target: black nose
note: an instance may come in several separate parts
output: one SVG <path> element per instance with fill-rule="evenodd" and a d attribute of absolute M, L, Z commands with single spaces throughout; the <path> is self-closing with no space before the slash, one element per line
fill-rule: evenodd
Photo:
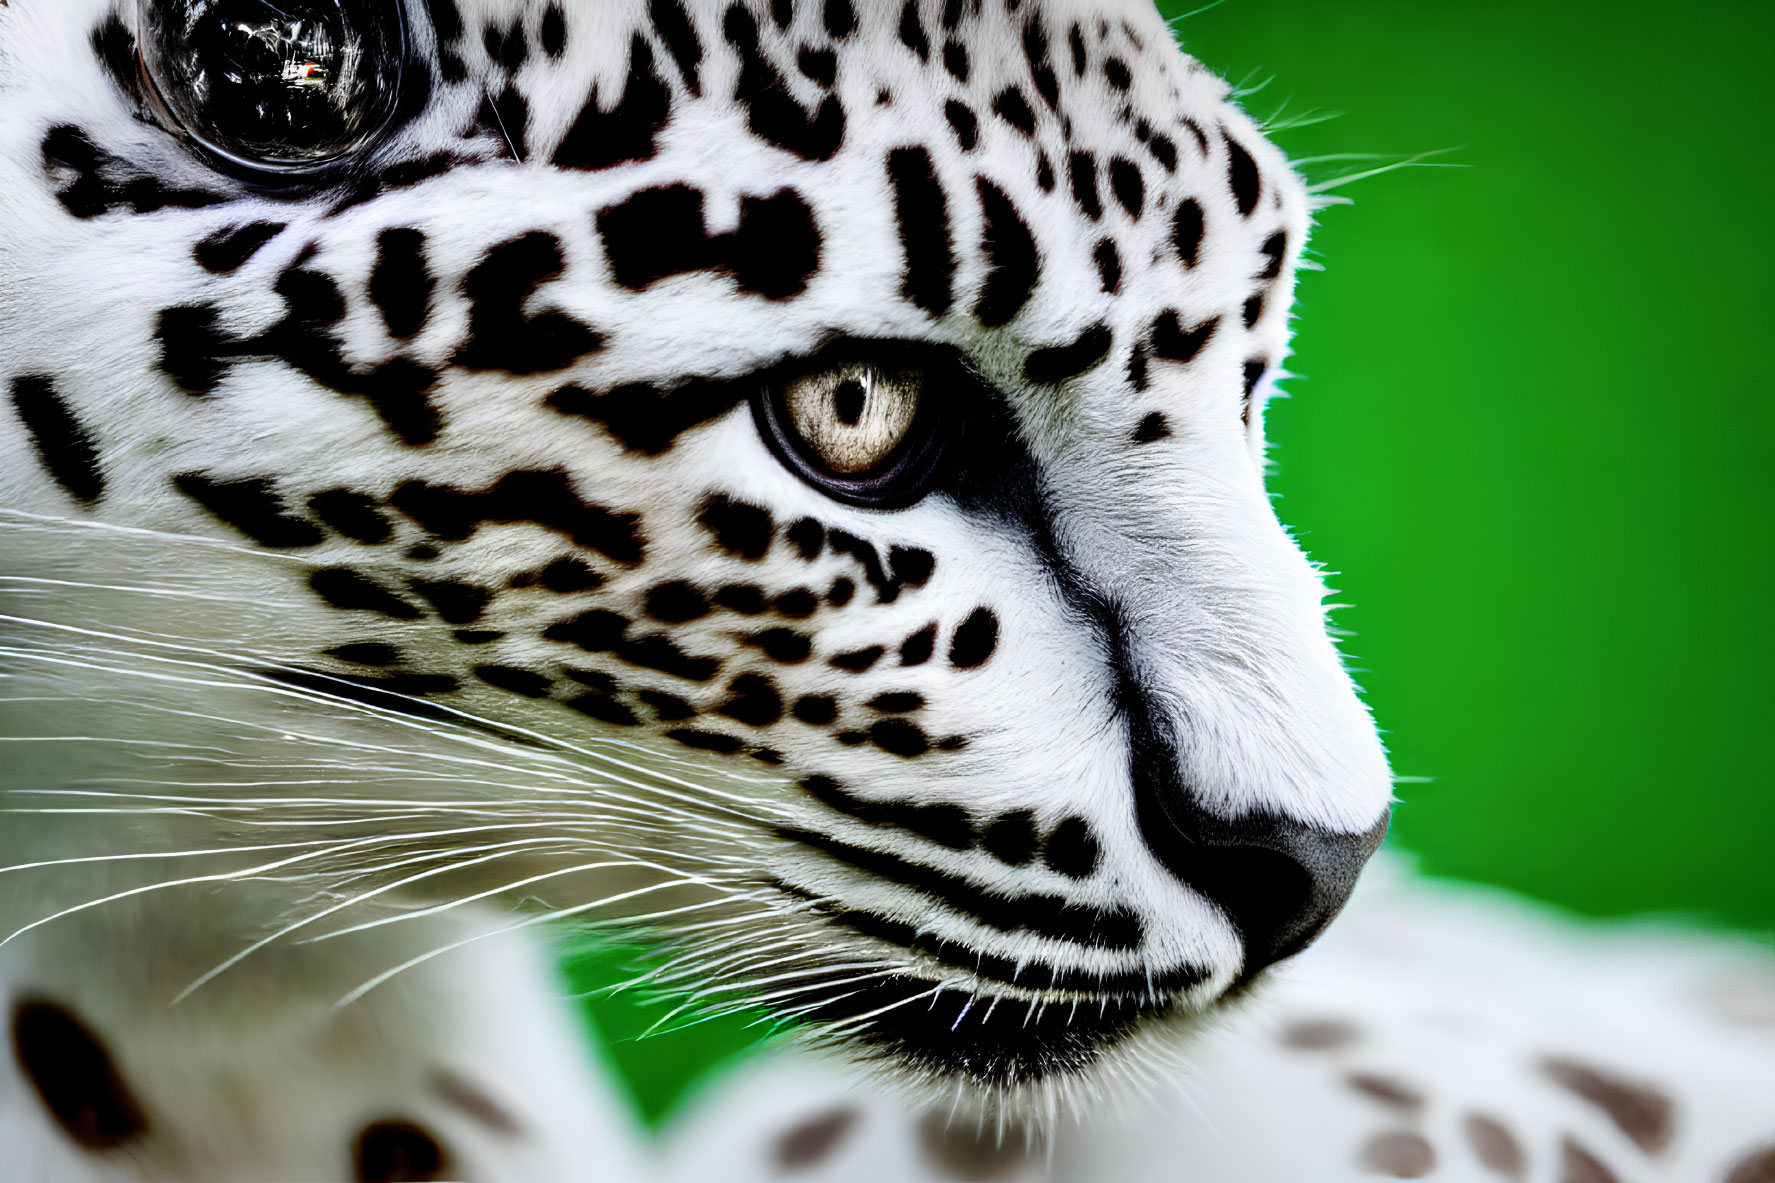
<path fill-rule="evenodd" d="M 1239 932 L 1246 952 L 1240 981 L 1249 979 L 1264 968 L 1305 948 L 1343 908 L 1363 866 L 1386 835 L 1390 807 L 1367 830 L 1351 833 L 1330 831 L 1261 808 L 1228 820 L 1204 809 L 1178 769 L 1176 741 L 1137 691 L 1124 682 L 1122 701 L 1130 732 L 1132 777 L 1139 828 L 1150 851 L 1173 875 L 1221 908 Z"/>

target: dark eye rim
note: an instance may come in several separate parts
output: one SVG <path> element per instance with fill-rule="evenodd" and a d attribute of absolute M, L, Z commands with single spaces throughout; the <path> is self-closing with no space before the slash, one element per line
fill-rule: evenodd
<path fill-rule="evenodd" d="M 377 127 L 351 148 L 322 159 L 299 162 L 268 161 L 230 151 L 189 127 L 166 98 L 143 49 L 145 31 L 138 25 L 133 32 L 139 94 L 136 98 L 154 122 L 214 170 L 254 188 L 272 192 L 288 190 L 294 197 L 333 183 L 357 170 L 365 157 L 384 145 L 410 112 L 413 87 L 430 88 L 430 74 L 417 59 L 412 13 L 406 0 L 395 0 L 392 8 L 396 18 L 391 47 L 394 70 L 392 84 L 380 101 L 384 109 Z"/>
<path fill-rule="evenodd" d="M 960 365 L 946 352 L 907 342 L 845 339 L 823 349 L 813 356 L 762 374 L 750 402 L 759 434 L 784 466 L 809 485 L 841 503 L 865 508 L 902 509 L 920 500 L 936 483 L 945 456 L 950 415 L 945 399 L 933 397 L 933 390 L 964 377 Z M 829 469 L 794 428 L 783 399 L 791 381 L 844 365 L 862 362 L 876 365 L 886 370 L 919 370 L 923 380 L 920 404 L 902 440 L 882 462 L 859 474 L 839 474 Z"/>

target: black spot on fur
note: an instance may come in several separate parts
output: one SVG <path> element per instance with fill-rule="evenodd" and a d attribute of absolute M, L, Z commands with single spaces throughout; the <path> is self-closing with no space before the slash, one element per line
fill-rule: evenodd
<path fill-rule="evenodd" d="M 641 561 L 645 545 L 637 529 L 638 514 L 616 512 L 581 499 L 565 473 L 557 471 L 519 471 L 508 473 L 486 490 L 468 490 L 416 480 L 403 482 L 390 494 L 390 504 L 436 536 L 453 542 L 468 538 L 484 523 L 532 522 L 561 532 L 580 546 L 589 546 L 617 562 L 630 566 Z"/>
<path fill-rule="evenodd" d="M 1161 133 L 1155 133 L 1145 142 L 1148 150 L 1169 175 L 1175 173 L 1177 162 L 1177 151 L 1174 141 Z"/>
<path fill-rule="evenodd" d="M 665 623 L 679 624 L 705 617 L 711 610 L 708 600 L 696 587 L 684 581 L 670 581 L 649 589 L 646 596 L 645 611 L 648 616 Z"/>
<path fill-rule="evenodd" d="M 834 607 L 842 607 L 849 603 L 855 594 L 855 584 L 849 579 L 841 576 L 833 581 L 827 592 L 827 601 Z"/>
<path fill-rule="evenodd" d="M 589 717 L 620 726 L 636 725 L 638 721 L 630 708 L 607 694 L 594 692 L 580 695 L 568 700 L 565 705 Z M 642 692 L 644 697 L 649 692 Z"/>
<path fill-rule="evenodd" d="M 1097 188 L 1095 158 L 1087 151 L 1073 151 L 1068 157 L 1068 171 L 1072 196 L 1082 211 L 1093 220 L 1100 219 L 1102 212 L 1102 207 Z"/>
<path fill-rule="evenodd" d="M 741 198 L 739 227 L 731 234 L 708 236 L 703 227 L 703 193 L 687 185 L 642 190 L 623 202 L 598 212 L 597 223 L 615 279 L 625 286 L 640 290 L 667 276 L 702 270 L 731 272 L 741 290 L 780 300 L 800 293 L 819 266 L 821 240 L 811 209 L 795 190 L 785 188 L 768 197 Z"/>
<path fill-rule="evenodd" d="M 1045 347 L 1034 351 L 1025 359 L 1024 376 L 1028 381 L 1049 384 L 1061 382 L 1083 373 L 1098 365 L 1107 355 L 1112 343 L 1112 333 L 1107 325 L 1100 322 L 1086 328 L 1074 342 L 1066 345 Z"/>
<path fill-rule="evenodd" d="M 347 663 L 371 667 L 386 667 L 394 664 L 400 660 L 400 652 L 394 645 L 380 642 L 362 642 L 343 645 L 323 650 L 325 654 Z"/>
<path fill-rule="evenodd" d="M 1068 45 L 1075 77 L 1082 77 L 1085 71 L 1087 63 L 1086 48 L 1081 28 L 1075 21 L 1068 30 Z"/>
<path fill-rule="evenodd" d="M 1138 219 L 1144 208 L 1144 181 L 1138 166 L 1126 158 L 1118 156 L 1111 159 L 1109 168 L 1111 189 L 1118 202 L 1132 218 Z"/>
<path fill-rule="evenodd" d="M 569 594 L 601 587 L 606 580 L 582 560 L 570 557 L 555 560 L 544 567 L 537 575 L 537 582 L 549 591 L 559 594 Z"/>
<path fill-rule="evenodd" d="M 1144 392 L 1150 385 L 1147 350 L 1144 343 L 1136 342 L 1131 350 L 1127 370 L 1127 379 L 1131 387 L 1138 392 Z"/>
<path fill-rule="evenodd" d="M 900 666 L 916 666 L 928 661 L 934 650 L 937 627 L 936 623 L 930 623 L 910 635 L 900 644 L 898 652 Z"/>
<path fill-rule="evenodd" d="M 583 669 L 574 667 L 563 667 L 563 672 L 572 680 L 601 694 L 610 695 L 616 694 L 619 688 L 614 677 L 604 671 Z M 645 691 L 642 696 L 645 702 Z"/>
<path fill-rule="evenodd" d="M 995 650 L 999 634 L 999 623 L 995 614 L 983 607 L 974 610 L 956 630 L 952 639 L 949 655 L 950 663 L 957 668 L 976 668 L 986 663 Z"/>
<path fill-rule="evenodd" d="M 1198 202 L 1193 199 L 1187 199 L 1179 204 L 1173 215 L 1172 243 L 1185 267 L 1193 267 L 1197 264 L 1205 227 L 1203 211 Z"/>
<path fill-rule="evenodd" d="M 1262 316 L 1264 309 L 1265 301 L 1262 293 L 1252 295 L 1242 305 L 1242 319 L 1244 326 L 1248 329 L 1252 328 Z"/>
<path fill-rule="evenodd" d="M 167 189 L 158 178 L 144 174 L 99 150 L 81 129 L 68 125 L 59 125 L 49 130 L 40 146 L 44 165 L 56 187 L 57 200 L 76 218 L 89 218 L 126 206 L 139 215 L 167 208 L 199 208 L 222 203 L 226 198 L 203 190 Z"/>
<path fill-rule="evenodd" d="M 256 477 L 231 480 L 211 478 L 195 472 L 173 476 L 174 486 L 222 521 L 265 547 L 280 549 L 299 548 L 317 545 L 325 539 L 322 531 L 310 521 L 289 512 L 269 477 Z"/>
<path fill-rule="evenodd" d="M 483 664 L 474 667 L 472 672 L 480 680 L 492 686 L 532 698 L 546 697 L 552 686 L 552 679 L 533 671 L 503 665 Z"/>
<path fill-rule="evenodd" d="M 565 263 L 559 239 L 545 232 L 533 231 L 491 248 L 462 281 L 462 289 L 471 301 L 468 338 L 453 358 L 456 364 L 472 370 L 501 370 L 516 374 L 530 374 L 560 370 L 603 344 L 600 334 L 556 309 L 527 315 L 523 307 L 541 283 L 561 275 Z"/>
<path fill-rule="evenodd" d="M 485 589 L 454 580 L 410 580 L 409 585 L 413 591 L 427 601 L 446 623 L 461 625 L 472 623 L 479 617 L 493 596 Z"/>
<path fill-rule="evenodd" d="M 715 709 L 717 713 L 752 727 L 766 727 L 781 719 L 783 709 L 780 694 L 770 679 L 758 674 L 747 673 L 737 676 L 728 686 L 730 697 Z"/>
<path fill-rule="evenodd" d="M 418 608 L 396 596 L 365 576 L 349 568 L 337 567 L 317 570 L 310 575 L 309 586 L 333 607 L 349 610 L 366 610 L 396 619 L 416 619 L 421 615 Z"/>
<path fill-rule="evenodd" d="M 1251 397 L 1268 366 L 1267 359 L 1255 358 L 1246 360 L 1243 367 L 1243 392 L 1247 399 Z"/>
<path fill-rule="evenodd" d="M 1260 249 L 1260 254 L 1266 259 L 1264 264 L 1254 278 L 1265 280 L 1273 280 L 1279 277 L 1287 255 L 1287 236 L 1285 231 L 1277 231 L 1266 239 Z"/>
<path fill-rule="evenodd" d="M 1166 417 L 1161 412 L 1151 412 L 1141 419 L 1132 436 L 1133 441 L 1138 444 L 1150 443 L 1168 437 L 1172 434 Z"/>
<path fill-rule="evenodd" d="M 256 221 L 242 226 L 225 227 L 199 241 L 193 249 L 194 258 L 205 270 L 219 274 L 230 273 L 242 266 L 262 247 L 286 228 L 285 222 Z"/>
<path fill-rule="evenodd" d="M 1027 865 L 1035 856 L 1039 845 L 1032 812 L 1028 810 L 1015 810 L 1001 815 L 992 821 L 981 834 L 981 844 L 987 852 L 1000 861 L 1015 866 Z"/>
<path fill-rule="evenodd" d="M 528 46 L 522 20 L 515 20 L 509 31 L 502 31 L 492 23 L 487 24 L 483 31 L 483 46 L 490 60 L 499 65 L 509 73 L 518 71 L 528 59 Z"/>
<path fill-rule="evenodd" d="M 655 670 L 687 680 L 700 682 L 707 681 L 719 671 L 721 663 L 717 658 L 686 654 L 669 638 L 660 634 L 652 634 L 619 644 L 613 651 L 618 658 L 632 665 Z"/>
<path fill-rule="evenodd" d="M 10 390 L 14 411 L 26 429 L 42 464 L 51 477 L 73 498 L 89 504 L 95 502 L 103 495 L 105 482 L 95 443 L 89 433 L 55 389 L 51 378 L 43 375 L 24 375 L 12 379 Z"/>
<path fill-rule="evenodd" d="M 354 1149 L 355 1183 L 420 1183 L 445 1177 L 446 1158 L 436 1139 L 422 1127 L 408 1121 L 379 1121 L 365 1128 L 358 1136 Z"/>
<path fill-rule="evenodd" d="M 890 546 L 888 565 L 892 580 L 899 586 L 923 587 L 934 571 L 935 557 L 928 551 L 918 547 Z"/>
<path fill-rule="evenodd" d="M 946 71 L 959 82 L 966 83 L 970 71 L 968 55 L 964 46 L 958 41 L 951 39 L 945 42 L 943 50 L 943 61 Z"/>
<path fill-rule="evenodd" d="M 691 748 L 723 754 L 731 754 L 740 750 L 745 746 L 744 741 L 727 734 L 696 729 L 676 729 L 666 732 L 666 737 Z"/>
<path fill-rule="evenodd" d="M 923 148 L 909 147 L 894 150 L 888 154 L 887 171 L 894 190 L 896 216 L 905 263 L 901 293 L 917 306 L 937 315 L 945 314 L 952 302 L 952 288 L 955 266 L 945 193 L 936 177 L 929 154 Z"/>
<path fill-rule="evenodd" d="M 612 611 L 601 609 L 592 609 L 578 614 L 573 618 L 551 624 L 542 633 L 543 639 L 572 644 L 588 652 L 613 652 L 621 642 L 629 623 L 626 618 Z"/>
<path fill-rule="evenodd" d="M 1025 26 L 1022 37 L 1022 44 L 1033 82 L 1038 92 L 1051 110 L 1058 111 L 1058 80 L 1049 60 L 1049 45 L 1047 35 L 1038 17 L 1031 17 Z"/>
<path fill-rule="evenodd" d="M 898 31 L 901 42 L 915 53 L 921 61 L 928 61 L 930 54 L 930 43 L 921 23 L 918 7 L 918 0 L 905 0 L 901 13 Z"/>
<path fill-rule="evenodd" d="M 1209 155 L 1209 147 L 1207 137 L 1201 127 L 1194 121 L 1185 117 L 1179 117 L 1177 121 L 1179 125 L 1189 131 L 1197 143 L 1200 154 L 1205 158 Z"/>
<path fill-rule="evenodd" d="M 715 494 L 706 499 L 698 515 L 698 521 L 713 535 L 717 545 L 730 553 L 752 561 L 762 559 L 769 549 L 774 529 L 771 514 L 761 507 L 734 500 L 723 494 Z"/>
<path fill-rule="evenodd" d="M 1249 217 L 1255 209 L 1261 194 L 1261 177 L 1256 163 L 1247 151 L 1231 137 L 1222 133 L 1228 152 L 1227 177 L 1241 216 Z"/>
<path fill-rule="evenodd" d="M 379 309 L 390 335 L 399 338 L 409 338 L 417 334 L 424 325 L 435 284 L 426 264 L 424 233 L 412 228 L 390 228 L 378 236 L 378 257 L 371 275 L 368 289 L 371 300 Z"/>
<path fill-rule="evenodd" d="M 692 379 L 668 391 L 640 383 L 620 386 L 600 395 L 573 385 L 556 390 L 545 399 L 545 405 L 561 413 L 593 420 L 603 426 L 614 439 L 629 451 L 655 456 L 669 450 L 684 431 L 724 415 L 744 397 L 745 391 L 737 384 L 710 382 Z"/>
<path fill-rule="evenodd" d="M 891 801 L 872 801 L 847 792 L 838 782 L 829 777 L 816 775 L 801 781 L 801 787 L 817 800 L 836 811 L 869 824 L 888 826 L 912 832 L 950 850 L 966 850 L 973 846 L 976 836 L 972 820 L 965 809 L 955 804 L 927 804 Z"/>
<path fill-rule="evenodd" d="M 877 645 L 836 655 L 829 659 L 829 664 L 835 668 L 854 673 L 865 671 L 873 666 L 886 652 L 882 646 Z"/>
<path fill-rule="evenodd" d="M 786 31 L 792 23 L 794 15 L 794 0 L 770 0 L 770 14 L 773 22 L 779 30 Z"/>
<path fill-rule="evenodd" d="M 1104 61 L 1103 69 L 1104 77 L 1111 87 L 1120 91 L 1126 91 L 1131 83 L 1132 75 L 1127 63 L 1118 58 L 1112 57 Z"/>
<path fill-rule="evenodd" d="M 809 725 L 822 726 L 829 724 L 837 717 L 837 706 L 835 698 L 828 695 L 807 695 L 797 699 L 792 708 L 792 714 L 796 719 Z"/>
<path fill-rule="evenodd" d="M 823 9 L 823 23 L 828 34 L 836 39 L 844 39 L 857 27 L 857 20 L 851 0 L 824 0 Z"/>
<path fill-rule="evenodd" d="M 878 712 L 891 714 L 906 713 L 921 709 L 926 704 L 923 696 L 915 692 L 888 692 L 876 696 L 864 704 L 870 709 Z"/>
<path fill-rule="evenodd" d="M 10 1026 L 12 1050 L 23 1078 L 32 1086 L 48 1113 L 74 1143 L 87 1150 L 109 1150 L 131 1142 L 147 1130 L 147 1120 L 103 1042 L 67 1008 L 46 1000 L 22 1000 L 13 1007 Z"/>
<path fill-rule="evenodd" d="M 545 9 L 540 23 L 539 40 L 545 54 L 552 59 L 560 59 L 565 49 L 567 32 L 564 13 L 559 3 L 550 3 Z M 655 24 L 659 23 L 655 14 Z"/>
<path fill-rule="evenodd" d="M 945 105 L 945 116 L 951 126 L 959 145 L 963 151 L 971 151 L 978 143 L 978 120 L 972 109 L 958 100 L 951 99 Z"/>
<path fill-rule="evenodd" d="M 663 722 L 674 722 L 695 717 L 697 713 L 694 707 L 682 698 L 656 690 L 644 689 L 637 692 L 637 698 L 656 712 L 657 718 Z"/>
<path fill-rule="evenodd" d="M 928 737 L 921 728 L 907 720 L 895 718 L 877 721 L 868 728 L 867 734 L 874 745 L 889 753 L 908 758 L 915 758 L 923 755 L 930 750 L 931 745 Z"/>
<path fill-rule="evenodd" d="M 91 45 L 110 79 L 123 93 L 134 97 L 139 89 L 139 73 L 137 65 L 137 49 L 135 39 L 116 14 L 112 13 L 105 18 L 92 35 Z"/>
<path fill-rule="evenodd" d="M 559 167 L 587 170 L 603 169 L 625 162 L 651 159 L 656 151 L 655 136 L 670 118 L 670 91 L 656 72 L 652 50 L 638 33 L 631 39 L 628 71 L 622 96 L 610 111 L 601 110 L 595 89 L 554 151 L 552 162 Z M 694 78 L 694 58 L 691 69 Z"/>
<path fill-rule="evenodd" d="M 962 14 L 964 0 L 944 0 L 944 4 L 940 19 L 942 28 L 947 32 L 952 31 L 958 27 Z M 979 0 L 975 0 L 977 9 Z"/>
<path fill-rule="evenodd" d="M 727 9 L 723 24 L 725 37 L 740 55 L 741 66 L 733 98 L 746 108 L 748 128 L 762 139 L 808 160 L 830 160 L 842 142 L 845 125 L 844 109 L 835 95 L 826 95 L 812 117 L 801 107 L 785 84 L 784 78 L 760 48 L 756 19 L 738 2 Z"/>
<path fill-rule="evenodd" d="M 760 615 L 768 609 L 768 603 L 761 589 L 753 585 L 730 585 L 718 588 L 713 597 L 713 602 L 719 606 L 743 615 Z"/>
<path fill-rule="evenodd" d="M 772 604 L 773 610 L 782 615 L 794 619 L 804 619 L 812 615 L 818 608 L 818 599 L 809 588 L 797 588 L 776 597 Z"/>
<path fill-rule="evenodd" d="M 700 95 L 699 65 L 703 56 L 703 50 L 694 25 L 681 0 L 650 0 L 649 17 L 655 29 L 664 41 L 690 93 Z"/>
<path fill-rule="evenodd" d="M 981 248 L 987 257 L 989 268 L 984 287 L 975 307 L 975 315 L 985 327 L 996 327 L 1009 322 L 1021 308 L 1033 290 L 1039 274 L 1039 260 L 1031 232 L 1008 197 L 984 178 L 975 178 L 984 224 Z"/>
<path fill-rule="evenodd" d="M 1025 136 L 1033 136 L 1035 121 L 1035 115 L 1020 90 L 1013 86 L 1003 90 L 994 97 L 991 108 L 998 116 Z"/>
<path fill-rule="evenodd" d="M 387 543 L 393 536 L 392 529 L 372 498 L 349 489 L 335 488 L 315 494 L 306 502 L 308 509 L 333 531 L 355 541 L 373 545 Z"/>
<path fill-rule="evenodd" d="M 1036 183 L 1043 193 L 1050 193 L 1055 189 L 1056 180 L 1052 164 L 1045 150 L 1038 150 L 1037 160 Z"/>
<path fill-rule="evenodd" d="M 811 653 L 811 639 L 793 630 L 779 627 L 752 634 L 745 638 L 745 643 L 763 650 L 771 660 L 784 664 L 796 664 L 806 660 Z"/>
<path fill-rule="evenodd" d="M 803 517 L 790 524 L 785 531 L 785 536 L 794 547 L 798 557 L 805 561 L 811 561 L 819 556 L 824 548 L 825 538 L 824 528 L 812 518 Z"/>
<path fill-rule="evenodd" d="M 1089 876 L 1096 868 L 1100 860 L 1100 847 L 1090 827 L 1081 817 L 1073 816 L 1062 820 L 1048 836 L 1043 846 L 1043 862 L 1052 870 L 1069 878 L 1082 879 Z"/>
<path fill-rule="evenodd" d="M 782 1175 L 804 1172 L 828 1160 L 861 1117 L 856 1107 L 840 1107 L 799 1123 L 782 1134 L 775 1141 L 774 1157 L 778 1173 Z"/>
<path fill-rule="evenodd" d="M 1219 318 L 1215 317 L 1185 329 L 1176 310 L 1168 309 L 1156 318 L 1152 325 L 1151 342 L 1155 355 L 1162 359 L 1177 362 L 1187 362 L 1193 359 L 1212 337 L 1219 324 Z"/>
<path fill-rule="evenodd" d="M 1098 269 L 1100 280 L 1100 289 L 1106 293 L 1114 293 L 1119 290 L 1122 273 L 1120 258 L 1114 240 L 1105 237 L 1098 243 L 1093 253 L 1093 259 Z"/>
<path fill-rule="evenodd" d="M 837 56 L 831 49 L 819 49 L 809 46 L 802 46 L 797 55 L 797 68 L 803 75 L 825 88 L 830 88 L 836 80 Z"/>

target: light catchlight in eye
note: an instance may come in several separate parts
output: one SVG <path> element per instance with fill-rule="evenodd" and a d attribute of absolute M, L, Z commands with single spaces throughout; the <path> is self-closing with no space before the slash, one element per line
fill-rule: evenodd
<path fill-rule="evenodd" d="M 180 132 L 218 161 L 251 171 L 296 174 L 330 168 L 374 145 L 392 121 L 398 101 L 408 41 L 406 16 L 402 0 L 139 0 L 138 40 L 143 66 L 158 104 Z"/>
<path fill-rule="evenodd" d="M 856 357 L 790 372 L 772 379 L 756 403 L 761 430 L 790 469 L 833 498 L 851 504 L 886 507 L 908 504 L 924 492 L 942 449 L 935 414 L 926 397 L 929 374 L 920 366 Z"/>

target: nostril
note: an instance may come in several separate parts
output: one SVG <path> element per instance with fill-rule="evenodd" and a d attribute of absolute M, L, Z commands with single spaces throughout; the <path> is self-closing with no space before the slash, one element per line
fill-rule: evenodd
<path fill-rule="evenodd" d="M 1384 836 L 1390 815 L 1386 812 L 1371 829 L 1358 833 L 1333 832 L 1266 813 L 1247 814 L 1231 824 L 1193 810 L 1189 820 L 1168 817 L 1175 836 L 1162 860 L 1178 877 L 1222 908 L 1241 935 L 1246 953 L 1241 977 L 1247 980 L 1264 968 L 1305 948 L 1342 909 L 1362 868 Z"/>

